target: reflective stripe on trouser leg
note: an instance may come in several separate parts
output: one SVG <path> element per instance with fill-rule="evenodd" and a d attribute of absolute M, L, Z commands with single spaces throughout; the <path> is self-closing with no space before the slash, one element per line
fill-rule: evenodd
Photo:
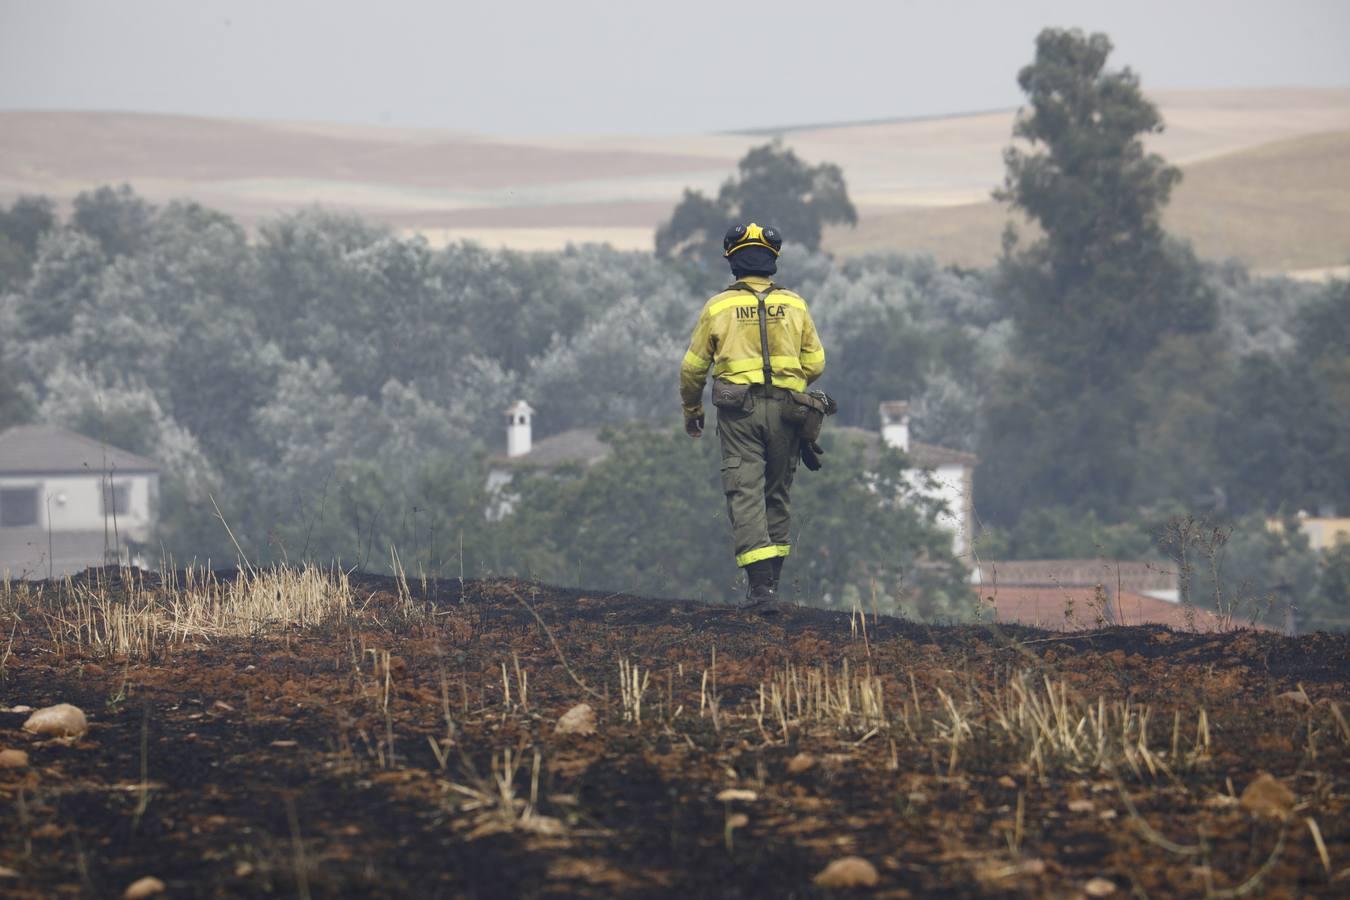
<path fill-rule="evenodd" d="M 774 545 L 749 551 L 736 557 L 737 566 L 744 567 L 761 560 L 785 557 L 790 554 L 790 545 Z"/>
<path fill-rule="evenodd" d="M 781 420 L 782 400 L 756 396 L 752 412 L 719 410 L 719 431 L 722 447 L 722 478 L 733 535 L 737 565 L 743 567 L 759 560 L 788 556 L 790 550 L 788 539 L 790 520 L 788 495 L 797 457 L 797 432 L 794 426 Z"/>

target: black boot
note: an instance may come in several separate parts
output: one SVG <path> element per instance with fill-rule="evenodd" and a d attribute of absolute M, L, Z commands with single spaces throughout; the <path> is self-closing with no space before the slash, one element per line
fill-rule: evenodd
<path fill-rule="evenodd" d="M 775 557 L 770 561 L 772 566 L 771 579 L 771 585 L 777 594 L 781 573 L 785 557 Z"/>
<path fill-rule="evenodd" d="M 771 560 L 761 560 L 748 564 L 745 568 L 747 580 L 747 592 L 745 601 L 740 605 L 740 609 L 746 610 L 757 609 L 772 604 L 776 597 L 776 591 L 773 581 L 773 568 Z"/>

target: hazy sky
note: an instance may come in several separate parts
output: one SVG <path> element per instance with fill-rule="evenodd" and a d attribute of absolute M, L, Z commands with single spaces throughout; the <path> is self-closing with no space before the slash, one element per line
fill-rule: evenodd
<path fill-rule="evenodd" d="M 0 0 L 0 109 L 108 109 L 387 124 L 498 133 L 675 133 L 974 111 L 1018 105 L 1015 72 L 1032 56 L 1034 36 L 1043 25 L 1075 26 L 1108 32 L 1117 47 L 1112 62 L 1141 72 L 1146 87 L 1350 86 L 1350 0 L 1008 0 L 984 2 L 797 0 L 621 2 L 588 0 L 445 2 L 249 0 Z"/>

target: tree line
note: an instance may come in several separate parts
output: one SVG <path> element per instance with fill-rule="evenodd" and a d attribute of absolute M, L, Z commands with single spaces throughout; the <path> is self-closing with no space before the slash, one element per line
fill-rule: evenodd
<path fill-rule="evenodd" d="M 549 254 L 491 250 L 465 243 L 436 248 L 354 217 L 315 209 L 274 217 L 251 234 L 226 215 L 187 201 L 153 206 L 124 185 L 83 192 L 63 217 L 47 199 L 24 197 L 0 211 L 0 424 L 51 420 L 157 459 L 165 468 L 161 515 L 164 552 L 181 561 L 234 558 L 215 505 L 255 562 L 308 556 L 381 566 L 396 546 L 409 569 L 519 574 L 642 593 L 724 595 L 733 579 L 711 451 L 680 440 L 674 374 L 701 302 L 728 280 L 713 243 L 728 218 L 770 211 L 790 229 L 779 278 L 807 297 L 830 358 L 823 386 L 842 400 L 840 423 L 875 430 L 880 401 L 910 399 L 916 439 L 977 453 L 976 498 L 982 557 L 1168 556 L 1167 523 L 1190 514 L 1229 530 L 1225 550 L 1253 596 L 1280 588 L 1320 622 L 1350 618 L 1349 550 L 1315 556 L 1290 528 L 1273 537 L 1266 519 L 1350 504 L 1350 286 L 1255 276 L 1234 262 L 1201 261 L 1159 224 L 1178 172 L 1142 144 L 1162 123 L 1133 73 L 1108 69 L 1109 43 L 1103 36 L 1047 30 L 1019 80 L 1028 96 L 1000 195 L 1037 226 L 1031 238 L 1008 234 L 1000 263 L 978 272 L 899 254 L 835 260 L 818 248 L 822 225 L 857 218 L 838 167 L 807 164 L 779 142 L 752 150 L 715 199 L 687 193 L 648 254 L 587 245 Z M 906 465 L 901 456 L 864 464 L 860 449 L 839 441 L 822 473 L 800 476 L 799 590 L 814 601 L 869 594 L 873 580 L 926 616 L 967 616 L 959 562 L 944 555 L 929 510 L 883 473 Z M 610 458 L 586 471 L 517 480 L 513 513 L 494 520 L 485 475 L 503 449 L 504 409 L 521 397 L 536 407 L 535 438 L 572 428 L 609 426 Z"/>

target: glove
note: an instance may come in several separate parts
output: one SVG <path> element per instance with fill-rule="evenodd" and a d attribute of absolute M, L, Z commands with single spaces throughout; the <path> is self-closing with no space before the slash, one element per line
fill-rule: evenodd
<path fill-rule="evenodd" d="M 822 390 L 814 390 L 809 392 L 810 396 L 820 401 L 825 406 L 824 415 L 831 416 L 837 413 L 838 409 L 838 405 L 836 401 Z"/>
<path fill-rule="evenodd" d="M 821 468 L 823 464 L 820 458 L 824 453 L 823 449 L 818 443 L 802 441 L 799 445 L 799 453 L 802 463 L 811 471 L 817 471 Z"/>
<path fill-rule="evenodd" d="M 703 432 L 705 423 L 704 413 L 700 413 L 695 417 L 686 418 L 685 423 L 685 429 L 687 434 L 693 438 L 700 438 Z"/>

